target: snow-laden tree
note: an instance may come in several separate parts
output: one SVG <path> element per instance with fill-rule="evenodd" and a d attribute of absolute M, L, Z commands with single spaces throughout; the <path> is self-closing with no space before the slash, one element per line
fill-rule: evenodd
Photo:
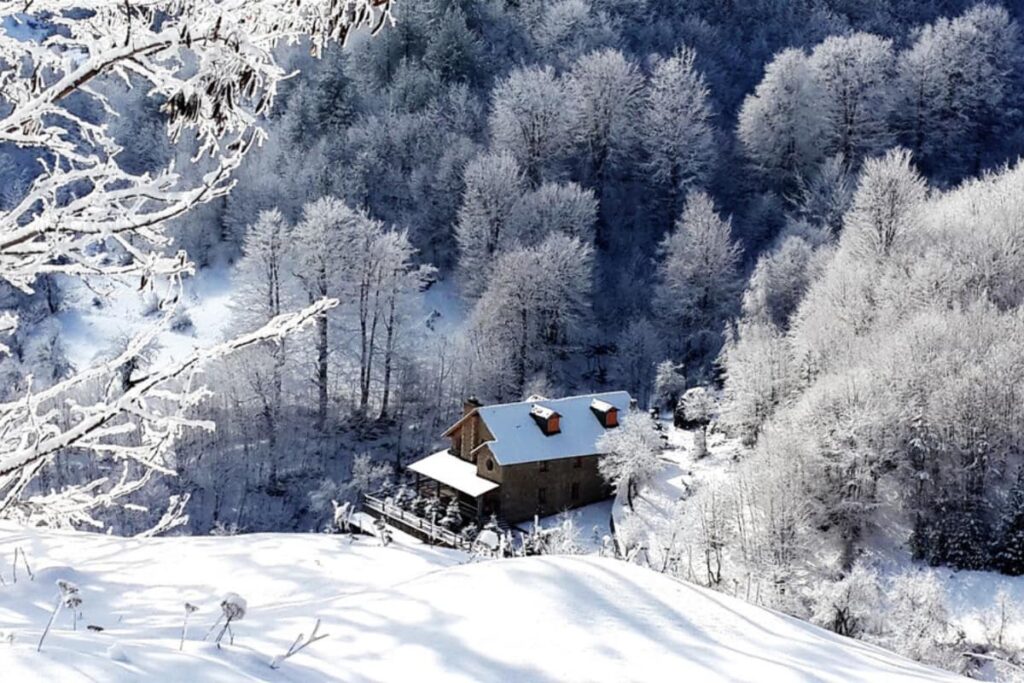
<path fill-rule="evenodd" d="M 478 156 L 468 164 L 464 173 L 465 188 L 455 230 L 459 251 L 459 277 L 464 294 L 471 299 L 479 298 L 487 284 L 491 264 L 499 252 L 514 244 L 519 236 L 512 221 L 514 209 L 526 191 L 526 182 L 518 162 L 509 152 Z"/>
<path fill-rule="evenodd" d="M 610 49 L 591 53 L 579 58 L 567 76 L 567 91 L 571 99 L 572 112 L 571 133 L 573 140 L 581 151 L 584 162 L 584 175 L 588 186 L 602 189 L 607 176 L 629 160 L 638 141 L 640 120 L 636 113 L 642 106 L 643 78 L 636 66 L 619 51 Z"/>
<path fill-rule="evenodd" d="M 747 155 L 758 170 L 772 182 L 789 194 L 802 179 L 811 175 L 825 152 L 824 137 L 827 127 L 827 110 L 822 105 L 826 97 L 806 54 L 798 49 L 786 49 L 775 56 L 765 69 L 764 76 L 753 93 L 746 97 L 739 115 L 737 134 Z"/>
<path fill-rule="evenodd" d="M 992 550 L 993 565 L 1002 573 L 1014 576 L 1024 575 L 1024 467 L 1018 473 L 1014 484 L 1011 488 L 1000 512 L 996 527 L 996 537 Z"/>
<path fill-rule="evenodd" d="M 243 256 L 238 265 L 238 283 L 233 308 L 233 316 L 241 327 L 246 328 L 266 323 L 293 307 L 295 300 L 288 248 L 291 228 L 278 210 L 261 212 L 257 221 L 247 231 L 243 245 Z M 277 448 L 285 364 L 285 341 L 251 352 L 249 368 L 250 385 L 261 406 L 260 413 L 266 429 L 270 462 L 269 481 L 274 486 L 277 476 Z"/>
<path fill-rule="evenodd" d="M 654 391 L 654 401 L 659 410 L 674 410 L 679 399 L 686 390 L 685 364 L 676 364 L 670 360 L 662 360 L 657 366 L 655 374 Z"/>
<path fill-rule="evenodd" d="M 866 33 L 857 33 L 847 36 L 831 36 L 813 49 L 808 63 L 822 92 L 823 100 L 813 105 L 825 107 L 826 117 L 823 142 L 827 153 L 840 155 L 848 165 L 856 165 L 860 159 L 882 151 L 892 139 L 888 122 L 891 105 L 895 58 L 891 41 Z"/>
<path fill-rule="evenodd" d="M 365 219 L 340 200 L 332 197 L 325 197 L 304 206 L 302 220 L 294 227 L 293 236 L 296 252 L 292 261 L 294 273 L 301 283 L 309 300 L 313 301 L 326 297 L 337 297 L 341 295 L 344 281 L 344 269 L 339 267 L 353 247 L 345 241 L 355 229 L 350 225 Z M 315 368 L 312 374 L 317 388 L 317 425 L 321 430 L 327 425 L 329 389 L 329 332 L 328 317 L 322 316 L 316 319 Z"/>
<path fill-rule="evenodd" d="M 434 278 L 437 269 L 429 265 L 415 265 L 414 258 L 416 253 L 405 231 L 388 230 L 380 222 L 363 220 L 353 224 L 360 231 L 348 242 L 353 249 L 347 253 L 346 265 L 354 276 L 350 282 L 348 299 L 356 304 L 360 346 L 360 385 L 359 408 L 364 411 L 369 407 L 372 386 L 378 378 L 374 368 L 380 365 L 380 420 L 389 416 L 398 351 L 407 328 L 409 297 Z"/>
<path fill-rule="evenodd" d="M 661 434 L 657 429 L 654 421 L 648 414 L 641 411 L 634 411 L 624 416 L 618 428 L 606 431 L 600 438 L 597 445 L 602 455 L 598 464 L 601 476 L 619 492 L 625 492 L 626 503 L 632 510 L 634 498 L 642 486 L 654 476 L 663 466 L 658 456 L 662 448 Z"/>
<path fill-rule="evenodd" d="M 381 417 L 387 416 L 391 393 L 395 354 L 403 327 L 405 297 L 433 275 L 434 268 L 428 266 L 418 267 L 413 263 L 414 250 L 406 233 L 390 230 L 363 211 L 355 210 L 336 198 L 324 197 L 305 206 L 302 220 L 294 230 L 294 251 L 293 266 L 310 299 L 328 296 L 342 299 L 343 303 L 334 316 L 357 341 L 358 389 L 358 405 L 361 412 L 369 409 L 377 361 L 382 364 Z M 317 422 L 322 429 L 327 423 L 329 398 L 331 345 L 329 341 L 330 327 L 326 317 L 317 320 L 316 338 L 315 379 L 318 393 Z"/>
<path fill-rule="evenodd" d="M 519 4 L 519 13 L 524 15 L 535 50 L 544 60 L 560 69 L 567 69 L 577 58 L 598 48 L 616 44 L 618 39 L 613 22 L 599 7 L 599 3 L 587 0 L 529 0 Z"/>
<path fill-rule="evenodd" d="M 898 57 L 896 117 L 903 141 L 919 155 L 929 173 L 941 178 L 956 179 L 968 172 L 978 172 L 983 167 L 984 155 L 1019 123 L 1021 114 L 1020 71 L 1024 62 L 1024 49 L 1018 24 L 1003 7 L 987 3 L 980 3 L 959 17 L 941 19 L 920 29 L 913 45 Z"/>
<path fill-rule="evenodd" d="M 655 392 L 655 383 L 658 360 L 662 357 L 663 345 L 657 329 L 647 318 L 637 318 L 630 321 L 616 338 L 614 360 L 611 369 L 611 378 L 616 385 L 628 390 L 641 406 L 646 407 L 652 405 L 652 397 Z"/>
<path fill-rule="evenodd" d="M 647 155 L 647 169 L 651 178 L 661 185 L 668 194 L 670 211 L 674 214 L 678 209 L 679 203 L 691 188 L 703 186 L 712 172 L 717 156 L 710 99 L 710 91 L 705 79 L 695 66 L 696 52 L 684 47 L 668 58 L 659 61 L 655 67 L 649 85 L 646 105 L 642 111 L 641 128 L 644 148 Z"/>
<path fill-rule="evenodd" d="M 837 234 L 842 226 L 842 220 L 852 201 L 855 178 L 852 178 L 846 163 L 840 155 L 834 155 L 824 161 L 805 183 L 800 188 L 798 201 L 799 211 L 803 218 L 813 225 Z"/>
<path fill-rule="evenodd" d="M 526 67 L 516 69 L 492 90 L 489 125 L 494 148 L 511 154 L 517 159 L 531 185 L 535 188 L 552 173 L 568 150 L 570 142 L 571 107 L 564 85 L 551 67 Z"/>
<path fill-rule="evenodd" d="M 540 242 L 550 234 L 564 234 L 578 239 L 586 245 L 594 242 L 598 208 L 598 202 L 591 190 L 582 188 L 574 183 L 563 183 L 545 182 L 534 191 L 523 194 L 515 206 L 510 221 L 512 232 L 520 242 L 528 244 Z"/>
<path fill-rule="evenodd" d="M 694 437 L 694 457 L 698 459 L 707 456 L 707 430 L 717 408 L 713 397 L 706 387 L 693 387 L 683 394 L 680 407 L 686 422 L 699 425 Z"/>
<path fill-rule="evenodd" d="M 478 38 L 467 25 L 466 14 L 456 5 L 447 9 L 436 22 L 436 26 L 428 39 L 424 57 L 424 63 L 446 81 L 473 81 L 478 77 L 480 69 L 478 63 L 480 48 Z"/>
<path fill-rule="evenodd" d="M 776 409 L 794 394 L 797 386 L 795 366 L 791 350 L 783 334 L 774 325 L 754 320 L 740 325 L 735 338 L 728 340 L 724 346 L 720 361 L 725 370 L 725 384 L 721 410 L 721 421 L 729 431 L 751 446 L 755 442 L 763 425 Z"/>
<path fill-rule="evenodd" d="M 352 27 L 382 25 L 389 17 L 389 4 L 364 0 L 187 2 L 161 1 L 133 5 L 103 0 L 83 3 L 45 0 L 28 4 L 4 3 L 0 57 L 9 67 L 1 77 L 6 107 L 0 122 L 0 141 L 35 155 L 39 167 L 22 195 L 0 215 L 0 280 L 27 292 L 45 275 L 136 278 L 144 289 L 174 294 L 173 283 L 193 270 L 185 253 L 168 251 L 167 223 L 200 205 L 223 196 L 232 188 L 232 174 L 250 148 L 264 139 L 257 118 L 272 106 L 279 81 L 286 75 L 275 59 L 275 47 L 305 39 L 317 55 L 329 41 L 343 41 Z M 71 378 L 40 390 L 26 377 L 21 398 L 0 406 L 0 515 L 50 523 L 95 522 L 90 511 L 140 489 L 157 473 L 170 473 L 164 459 L 185 427 L 210 425 L 187 417 L 209 392 L 198 384 L 197 372 L 206 361 L 290 332 L 332 304 L 321 300 L 299 314 L 278 317 L 260 330 L 194 353 L 176 362 L 125 377 L 122 372 L 159 333 L 159 328 L 141 333 L 115 358 L 79 372 Z M 107 78 L 138 83 L 161 101 L 171 140 L 197 139 L 196 167 L 204 172 L 183 174 L 173 165 L 134 174 L 117 162 L 120 150 L 109 125 L 114 112 L 103 90 Z M 31 482 L 54 457 L 74 452 L 108 462 L 107 476 L 46 494 L 32 492 Z M 88 386 L 104 387 L 94 399 L 74 400 Z M 0 327 L 13 330 L 17 319 L 3 310 Z M 174 307 L 166 305 L 165 326 Z"/>
<path fill-rule="evenodd" d="M 593 247 L 565 234 L 551 234 L 539 245 L 518 248 L 501 255 L 494 264 L 490 282 L 471 313 L 469 332 L 471 387 L 478 395 L 504 399 L 522 399 L 529 380 L 539 373 L 552 377 L 557 371 L 556 362 L 578 346 L 588 317 L 592 275 Z"/>
<path fill-rule="evenodd" d="M 907 243 L 920 228 L 920 211 L 927 192 L 926 184 L 913 165 L 910 151 L 898 148 L 889 151 L 882 157 L 868 160 L 865 164 L 851 210 L 847 213 L 840 246 L 863 259 L 884 260 L 895 252 L 904 251 Z"/>
<path fill-rule="evenodd" d="M 819 259 L 816 254 L 815 245 L 800 235 L 790 235 L 783 238 L 774 250 L 761 256 L 751 276 L 743 296 L 742 307 L 744 317 L 747 321 L 770 324 L 781 330 L 786 330 L 803 297 L 816 273 Z"/>
<path fill-rule="evenodd" d="M 741 283 L 738 274 L 741 249 L 732 239 L 730 221 L 719 216 L 711 198 L 703 192 L 692 192 L 672 232 L 661 244 L 662 259 L 658 272 L 658 282 L 655 292 L 655 309 L 668 333 L 674 337 L 673 343 L 691 358 L 699 360 L 706 354 L 716 354 L 720 345 L 724 324 L 736 310 Z"/>

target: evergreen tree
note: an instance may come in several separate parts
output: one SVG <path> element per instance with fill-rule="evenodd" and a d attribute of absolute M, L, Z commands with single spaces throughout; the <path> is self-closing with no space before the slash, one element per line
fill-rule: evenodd
<path fill-rule="evenodd" d="M 1003 573 L 1016 576 L 1024 574 L 1024 467 L 1019 472 L 1016 480 L 1003 507 L 996 525 L 996 539 L 992 549 L 992 564 L 995 569 Z"/>

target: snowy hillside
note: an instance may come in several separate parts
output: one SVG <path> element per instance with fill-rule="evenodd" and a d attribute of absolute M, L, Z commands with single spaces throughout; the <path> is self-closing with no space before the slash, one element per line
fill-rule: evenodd
<path fill-rule="evenodd" d="M 5 587 L 0 587 L 0 628 L 15 637 L 13 643 L 0 642 L 0 667 L 6 680 L 250 680 L 437 681 L 593 681 L 664 680 L 669 673 L 676 680 L 869 681 L 956 680 L 951 676 L 789 618 L 617 561 L 592 557 L 543 557 L 464 564 L 466 556 L 401 539 L 384 549 L 365 537 L 353 542 L 342 536 L 265 534 L 233 537 L 132 540 L 76 533 L 36 533 L 6 527 L 0 544 Z M 220 597 L 231 590 L 248 600 L 248 614 L 234 626 L 235 644 L 220 650 L 201 639 L 216 617 Z M 78 632 L 73 632 L 69 613 L 61 613 L 40 654 L 34 648 L 54 602 L 58 577 L 76 582 L 84 598 Z M 318 616 L 328 636 L 272 670 L 267 664 L 302 632 L 308 633 Z M 13 585 L 10 562 L 16 546 L 26 550 L 36 579 L 28 582 L 20 566 L 18 583 Z M 183 653 L 177 651 L 186 600 L 197 605 Z M 102 626 L 103 632 L 85 630 L 87 625 Z"/>

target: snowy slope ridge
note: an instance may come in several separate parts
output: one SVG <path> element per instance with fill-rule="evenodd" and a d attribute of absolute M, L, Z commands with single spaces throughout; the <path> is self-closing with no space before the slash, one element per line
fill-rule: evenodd
<path fill-rule="evenodd" d="M 0 568 L 9 584 L 0 588 L 0 629 L 15 636 L 13 645 L 0 641 L 0 670 L 5 681 L 151 680 L 172 681 L 332 680 L 355 681 L 662 681 L 952 681 L 956 678 L 861 643 L 839 637 L 793 619 L 617 561 L 592 557 L 545 557 L 463 564 L 464 556 L 401 539 L 386 548 L 337 536 L 264 534 L 232 537 L 131 540 L 76 533 L 36 533 L 0 526 Z M 72 633 L 69 614 L 62 615 L 40 654 L 34 647 L 53 603 L 57 577 L 76 581 L 83 593 L 83 622 Z M 235 626 L 236 643 L 221 650 L 200 640 L 217 615 L 220 596 L 233 590 L 248 600 L 248 614 Z M 328 636 L 271 671 L 267 663 L 302 631 L 308 633 L 317 616 Z M 13 547 L 24 547 L 35 566 L 36 581 L 10 584 Z M 193 617 L 183 653 L 177 650 L 186 599 L 202 607 Z M 83 623 L 103 626 L 103 633 L 84 631 Z"/>

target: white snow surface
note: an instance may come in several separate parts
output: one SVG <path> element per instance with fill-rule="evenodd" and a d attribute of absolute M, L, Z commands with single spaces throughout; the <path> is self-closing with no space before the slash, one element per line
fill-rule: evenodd
<path fill-rule="evenodd" d="M 121 349 L 124 341 L 146 328 L 159 322 L 159 314 L 147 312 L 146 300 L 137 289 L 137 283 L 115 281 L 107 279 L 94 281 L 70 279 L 62 281 L 69 308 L 58 315 L 62 329 L 62 339 L 69 359 L 76 368 L 85 368 Z M 166 363 L 183 359 L 196 349 L 209 346 L 224 338 L 232 318 L 231 302 L 234 292 L 231 286 L 229 271 L 224 265 L 199 271 L 196 276 L 186 280 L 179 310 L 194 323 L 190 328 L 179 331 L 166 330 L 159 336 L 155 362 Z"/>
<path fill-rule="evenodd" d="M 442 450 L 425 457 L 409 465 L 408 469 L 450 486 L 471 496 L 476 497 L 498 488 L 498 484 L 483 478 L 477 475 L 477 469 L 475 465 L 450 454 L 447 450 Z"/>
<path fill-rule="evenodd" d="M 545 681 L 950 681 L 958 679 L 862 643 L 620 561 L 589 556 L 531 558 L 467 563 L 467 555 L 426 547 L 400 534 L 385 548 L 371 539 L 329 535 L 261 534 L 227 537 L 183 537 L 139 540 L 72 532 L 43 532 L 0 525 L 0 568 L 8 584 L 0 588 L 0 624 L 16 637 L 12 645 L 0 641 L 0 670 L 4 681 Z M 75 581 L 82 588 L 82 616 L 77 633 L 71 630 L 70 615 L 61 613 L 40 654 L 34 648 L 54 602 L 58 577 Z M 249 601 L 245 618 L 233 624 L 234 644 L 219 649 L 201 639 L 218 614 L 218 601 L 229 590 Z M 271 659 L 284 653 L 299 633 L 309 634 L 317 617 L 326 637 L 270 670 Z M 36 578 L 12 584 L 10 563 L 15 546 L 26 550 Z M 201 607 L 191 618 L 183 653 L 177 650 L 186 600 Z M 84 629 L 89 623 L 105 628 L 101 633 Z"/>
<path fill-rule="evenodd" d="M 505 465 L 598 454 L 597 442 L 606 430 L 591 410 L 591 401 L 598 399 L 615 406 L 622 415 L 628 411 L 631 399 L 627 392 L 620 391 L 576 396 L 559 399 L 548 399 L 484 406 L 476 410 L 495 439 L 487 442 L 498 464 Z M 535 404 L 560 414 L 560 433 L 545 436 L 530 414 Z"/>

